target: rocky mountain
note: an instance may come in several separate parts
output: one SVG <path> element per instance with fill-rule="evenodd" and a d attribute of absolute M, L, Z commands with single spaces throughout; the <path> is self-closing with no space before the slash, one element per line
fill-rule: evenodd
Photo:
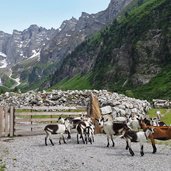
<path fill-rule="evenodd" d="M 0 31 L 0 52 L 5 53 L 6 52 L 6 48 L 10 37 L 12 35 L 2 32 L 4 31 Z"/>
<path fill-rule="evenodd" d="M 63 22 L 59 29 L 57 29 L 56 34 L 43 48 L 41 51 L 41 53 L 40 57 L 42 62 L 53 61 L 59 61 L 69 54 L 81 43 L 88 37 L 94 33 L 100 30 L 106 26 L 106 25 L 111 23 L 118 14 L 128 5 L 132 0 L 111 0 L 111 1 L 107 9 L 98 13 L 94 14 L 90 14 L 83 12 L 79 19 L 72 18 Z"/>
<path fill-rule="evenodd" d="M 135 0 L 133 6 L 128 7 L 126 11 L 120 16 L 109 26 L 80 45 L 64 60 L 60 68 L 55 73 L 52 79 L 52 85 L 58 83 L 63 80 L 60 85 L 70 84 L 72 79 L 72 84 L 75 77 L 79 75 L 79 80 L 82 76 L 82 79 L 86 78 L 85 82 L 93 88 L 105 88 L 117 91 L 122 91 L 132 90 L 131 94 L 137 86 L 141 86 L 147 84 L 160 73 L 159 82 L 155 82 L 154 88 L 153 90 L 152 86 L 147 88 L 151 91 L 146 94 L 142 92 L 142 96 L 149 96 L 158 97 L 167 90 L 166 85 L 167 80 L 170 79 L 169 74 L 170 76 L 169 66 L 171 63 L 171 23 L 171 11 L 170 13 L 171 4 L 171 0 L 155 0 L 143 1 Z M 157 87 L 161 81 L 163 85 Z M 161 71 L 165 75 L 160 76 Z M 167 78 L 164 82 L 161 78 Z M 135 6 L 136 2 L 138 6 Z M 167 71 L 164 69 L 167 68 Z"/>
<path fill-rule="evenodd" d="M 28 70 L 32 70 L 32 68 L 40 59 L 40 51 L 41 49 L 45 44 L 53 35 L 55 31 L 54 29 L 47 30 L 47 29 L 40 27 L 36 25 L 31 25 L 29 28 L 24 30 L 25 31 L 20 31 L 14 30 L 12 34 L 7 34 L 3 32 L 0 32 L 0 75 L 1 85 L 11 88 L 14 87 L 20 83 L 19 80 L 21 80 L 21 76 L 22 72 L 28 72 Z M 10 76 L 14 76 L 15 79 L 14 79 Z"/>
<path fill-rule="evenodd" d="M 31 25 L 29 28 L 24 30 L 25 31 L 20 31 L 14 30 L 11 36 L 9 37 L 8 42 L 6 45 L 4 52 L 7 56 L 7 60 L 10 65 L 13 65 L 19 62 L 32 56 L 33 55 L 38 54 L 43 46 L 46 42 L 47 40 L 51 39 L 52 36 L 55 30 L 54 29 L 48 30 L 44 28 L 40 27 L 39 27 L 36 25 Z"/>
<path fill-rule="evenodd" d="M 72 18 L 63 22 L 60 27 L 56 30 L 52 29 L 48 30 L 44 28 L 33 25 L 23 31 L 14 30 L 12 35 L 4 34 L 1 33 L 0 44 L 1 51 L 6 55 L 6 62 L 9 68 L 11 68 L 14 76 L 19 77 L 22 82 L 29 83 L 33 83 L 36 81 L 44 80 L 44 77 L 46 77 L 54 72 L 64 58 L 69 54 L 81 43 L 89 37 L 89 36 L 103 28 L 108 24 L 110 24 L 113 20 L 119 13 L 123 9 L 133 0 L 111 0 L 111 1 L 107 9 L 96 14 L 90 14 L 83 12 L 79 19 Z M 37 58 L 33 62 L 33 58 Z M 40 56 L 40 62 L 37 62 L 39 59 Z M 31 59 L 31 61 L 27 62 Z"/>

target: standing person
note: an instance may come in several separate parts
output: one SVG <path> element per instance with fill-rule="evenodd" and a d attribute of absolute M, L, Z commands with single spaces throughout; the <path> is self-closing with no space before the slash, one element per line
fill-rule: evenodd
<path fill-rule="evenodd" d="M 159 110 L 157 111 L 156 112 L 156 113 L 158 121 L 160 121 L 161 117 L 161 114 Z"/>

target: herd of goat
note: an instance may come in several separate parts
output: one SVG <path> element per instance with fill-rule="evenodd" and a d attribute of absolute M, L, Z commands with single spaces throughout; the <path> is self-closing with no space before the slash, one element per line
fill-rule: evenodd
<path fill-rule="evenodd" d="M 114 137 L 118 135 L 126 141 L 126 149 L 128 149 L 131 155 L 134 156 L 134 153 L 131 147 L 131 142 L 139 142 L 140 144 L 140 155 L 142 156 L 144 155 L 143 146 L 144 142 L 145 142 L 149 139 L 151 142 L 153 149 L 153 153 L 156 153 L 157 149 L 155 143 L 155 139 L 160 140 L 167 140 L 171 139 L 171 126 L 167 126 L 164 122 L 159 122 L 161 121 L 157 120 L 154 125 L 154 121 L 150 119 L 139 117 L 134 115 L 129 118 L 121 117 L 117 117 L 114 119 L 105 118 L 105 116 L 102 116 L 101 118 L 93 120 L 101 127 L 103 131 L 107 136 L 107 146 L 108 148 L 110 144 L 109 142 L 111 138 L 112 146 L 115 146 Z M 54 145 L 53 141 L 52 140 L 52 134 L 60 134 L 59 140 L 59 144 L 61 144 L 61 140 L 63 140 L 63 143 L 66 143 L 64 135 L 65 134 L 67 133 L 67 138 L 70 139 L 71 135 L 72 129 L 75 129 L 77 133 L 77 141 L 78 145 L 80 143 L 79 139 L 82 139 L 82 142 L 87 144 L 88 142 L 92 144 L 94 141 L 95 127 L 93 122 L 91 118 L 86 116 L 83 116 L 79 117 L 66 117 L 68 118 L 59 117 L 58 122 L 59 123 L 54 124 L 50 124 L 45 126 L 44 130 L 46 133 L 45 141 L 45 145 L 47 145 L 47 140 L 48 138 L 52 145 Z"/>

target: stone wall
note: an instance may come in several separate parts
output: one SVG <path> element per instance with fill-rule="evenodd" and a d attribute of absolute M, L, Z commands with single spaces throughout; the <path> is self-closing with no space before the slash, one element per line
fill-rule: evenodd
<path fill-rule="evenodd" d="M 0 95 L 0 105 L 12 105 L 17 107 L 26 106 L 88 106 L 90 102 L 90 97 L 91 93 L 92 93 L 97 96 L 99 103 L 100 107 L 109 106 L 111 106 L 113 115 L 121 116 L 130 115 L 134 113 L 141 115 L 141 114 L 144 115 L 149 110 L 151 106 L 149 102 L 145 100 L 141 100 L 133 98 L 128 97 L 124 95 L 115 93 L 113 92 L 109 92 L 106 90 L 83 90 L 85 91 L 77 90 L 72 90 L 64 91 L 58 90 L 54 90 L 50 92 L 42 91 L 44 92 L 39 92 L 31 91 L 26 93 L 20 94 L 15 93 L 11 92 L 7 92 L 4 94 Z"/>

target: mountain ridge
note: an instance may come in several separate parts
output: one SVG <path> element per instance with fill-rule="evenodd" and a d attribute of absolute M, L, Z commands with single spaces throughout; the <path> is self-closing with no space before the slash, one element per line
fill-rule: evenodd
<path fill-rule="evenodd" d="M 114 91 L 119 91 L 124 92 L 128 90 L 133 91 L 137 86 L 141 86 L 149 83 L 155 77 L 170 63 L 171 49 L 170 39 L 171 15 L 169 9 L 171 2 L 167 0 L 150 0 L 138 5 L 139 6 L 128 13 L 126 11 L 122 16 L 115 20 L 111 26 L 107 27 L 97 35 L 82 44 L 70 55 L 66 59 L 61 66 L 55 73 L 52 79 L 52 86 L 64 79 L 69 79 L 81 73 L 84 75 L 92 73 L 88 81 L 92 86 L 92 88 L 98 88 L 96 89 L 105 88 Z M 153 94 L 154 97 L 158 95 Z"/>
<path fill-rule="evenodd" d="M 12 73 L 15 78 L 20 78 L 22 84 L 32 84 L 36 80 L 40 81 L 41 79 L 44 80 L 49 74 L 52 75 L 54 71 L 58 68 L 66 56 L 71 53 L 74 49 L 88 37 L 101 29 L 111 22 L 126 5 L 133 0 L 111 0 L 107 8 L 104 10 L 94 14 L 89 14 L 83 11 L 81 15 L 78 19 L 73 18 L 64 21 L 58 29 L 46 29 L 42 27 L 38 27 L 36 24 L 32 25 L 28 28 L 22 31 L 14 30 L 12 35 L 7 34 L 5 38 L 0 40 L 0 51 L 7 55 L 7 60 L 8 68 L 12 69 L 13 73 Z M 35 55 L 37 53 L 38 60 L 33 64 L 32 62 L 27 68 L 20 65 L 22 63 L 26 60 Z"/>

